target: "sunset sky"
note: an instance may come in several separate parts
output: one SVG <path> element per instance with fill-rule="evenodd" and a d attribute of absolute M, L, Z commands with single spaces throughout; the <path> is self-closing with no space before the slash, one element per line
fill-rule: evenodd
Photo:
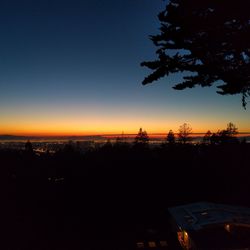
<path fill-rule="evenodd" d="M 177 131 L 180 125 L 185 122 L 190 124 L 195 132 L 205 132 L 209 129 L 214 132 L 225 128 L 228 122 L 234 122 L 241 132 L 250 132 L 250 104 L 245 111 L 241 105 L 241 96 L 221 96 L 216 94 L 216 88 L 198 88 L 181 91 L 173 90 L 172 85 L 181 81 L 181 74 L 173 75 L 153 84 L 145 86 L 141 84 L 144 77 L 150 72 L 146 69 L 139 66 L 143 60 L 151 60 L 155 58 L 155 48 L 148 36 L 158 33 L 159 23 L 156 16 L 166 6 L 166 1 L 158 0 L 24 0 L 6 0 L 0 2 L 0 30 L 1 34 L 0 47 L 0 134 L 27 135 L 72 135 L 118 133 L 136 133 L 140 127 L 151 133 L 167 133 L 170 129 Z"/>

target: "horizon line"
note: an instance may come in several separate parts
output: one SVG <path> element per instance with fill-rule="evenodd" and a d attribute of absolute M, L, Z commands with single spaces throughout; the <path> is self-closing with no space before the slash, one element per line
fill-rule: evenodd
<path fill-rule="evenodd" d="M 98 134 L 98 133 L 96 134 L 67 134 L 69 135 L 61 134 L 57 135 L 59 134 L 50 135 L 52 134 L 46 135 L 39 135 L 35 134 L 31 135 L 23 134 L 0 134 L 0 137 L 4 136 L 23 137 L 48 137 L 46 138 L 53 137 L 92 137 L 99 136 L 103 137 L 110 136 L 130 136 L 137 135 L 137 133 L 102 133 Z M 167 135 L 168 133 L 164 132 L 160 132 L 158 133 L 146 133 L 149 135 L 156 136 Z M 203 135 L 207 133 L 208 132 L 191 132 L 190 135 Z M 239 135 L 250 134 L 250 132 L 238 132 L 237 135 Z M 178 132 L 174 132 L 174 134 L 178 134 Z M 214 133 L 212 132 L 211 132 L 212 134 Z M 216 131 L 215 133 L 217 133 Z"/>

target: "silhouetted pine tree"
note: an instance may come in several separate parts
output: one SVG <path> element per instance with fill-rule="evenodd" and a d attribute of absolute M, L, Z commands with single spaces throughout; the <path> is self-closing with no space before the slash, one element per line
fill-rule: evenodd
<path fill-rule="evenodd" d="M 175 85 L 174 89 L 180 90 L 193 87 L 199 85 L 203 87 L 212 85 L 219 80 L 223 81 L 222 85 L 218 86 L 218 93 L 223 95 L 228 94 L 242 94 L 242 104 L 246 108 L 246 99 L 250 94 L 250 21 L 250 1 L 242 0 L 235 1 L 221 0 L 170 0 L 165 10 L 158 15 L 161 24 L 160 35 L 151 36 L 152 41 L 158 48 L 156 52 L 158 57 L 155 61 L 147 61 L 140 64 L 149 68 L 154 72 L 144 79 L 143 84 L 148 84 L 172 73 L 181 72 L 186 72 L 182 82 Z"/>
<path fill-rule="evenodd" d="M 149 138 L 146 131 L 144 130 L 143 132 L 142 128 L 140 128 L 138 133 L 136 137 L 135 138 L 135 143 L 138 144 L 138 143 L 143 144 L 147 144 L 149 140 Z"/>

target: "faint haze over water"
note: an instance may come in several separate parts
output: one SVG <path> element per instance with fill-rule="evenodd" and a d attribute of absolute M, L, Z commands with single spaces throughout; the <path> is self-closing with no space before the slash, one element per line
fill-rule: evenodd
<path fill-rule="evenodd" d="M 35 143 L 39 142 L 44 143 L 66 143 L 70 141 L 74 142 L 79 141 L 91 141 L 99 143 L 103 143 L 108 141 L 112 142 L 116 142 L 117 138 L 121 138 L 124 142 L 128 142 L 130 143 L 134 142 L 134 140 L 137 134 L 105 134 L 103 135 L 99 134 L 101 135 L 85 136 L 48 136 L 42 137 L 30 136 L 16 137 L 0 136 L 0 143 L 3 143 L 2 144 L 11 142 L 24 143 L 28 140 Z M 154 133 L 152 134 L 148 134 L 149 138 L 149 142 L 154 143 L 161 143 L 165 141 L 166 141 L 167 132 L 166 134 L 162 133 Z M 206 133 L 191 133 L 189 137 L 190 138 L 190 142 L 195 143 L 201 143 L 205 134 Z M 244 139 L 248 142 L 250 142 L 250 133 L 238 133 L 237 136 L 238 137 L 240 141 Z M 178 140 L 178 133 L 175 133 L 176 139 L 177 142 Z"/>

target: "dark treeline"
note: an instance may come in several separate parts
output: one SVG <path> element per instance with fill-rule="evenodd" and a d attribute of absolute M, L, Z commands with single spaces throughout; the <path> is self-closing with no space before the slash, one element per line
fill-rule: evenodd
<path fill-rule="evenodd" d="M 136 232 L 143 228 L 162 227 L 166 226 L 167 207 L 197 201 L 207 201 L 250 206 L 250 201 L 249 197 L 250 187 L 249 175 L 250 171 L 250 144 L 244 143 L 214 143 L 195 145 L 187 143 L 165 143 L 158 147 L 151 148 L 146 140 L 138 141 L 133 145 L 118 140 L 114 145 L 108 142 L 101 148 L 83 153 L 81 153 L 69 143 L 64 149 L 54 154 L 48 153 L 37 155 L 32 151 L 32 145 L 28 143 L 23 151 L 0 150 L 0 176 L 4 195 L 1 203 L 4 204 L 3 221 L 8 249 L 90 249 L 85 244 L 101 244 L 96 248 L 103 249 L 103 241 L 112 240 L 127 242 L 131 239 L 136 238 Z M 116 246 L 109 249 L 118 249 Z"/>

